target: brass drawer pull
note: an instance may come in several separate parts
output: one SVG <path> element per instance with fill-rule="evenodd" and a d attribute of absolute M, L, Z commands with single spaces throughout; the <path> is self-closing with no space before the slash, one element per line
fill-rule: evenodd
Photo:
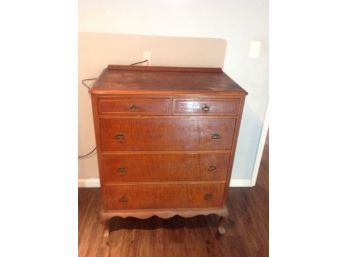
<path fill-rule="evenodd" d="M 213 194 L 211 193 L 205 193 L 204 196 L 204 200 L 211 200 L 213 196 Z"/>
<path fill-rule="evenodd" d="M 209 165 L 208 171 L 211 172 L 215 172 L 217 169 L 217 167 L 213 165 L 211 165 L 210 167 Z"/>
<path fill-rule="evenodd" d="M 215 134 L 212 134 L 211 138 L 214 139 L 219 139 L 222 137 L 217 133 L 213 133 Z"/>
<path fill-rule="evenodd" d="M 123 204 L 127 203 L 128 201 L 128 197 L 125 195 L 123 195 L 123 196 L 119 198 L 119 202 Z"/>
<path fill-rule="evenodd" d="M 133 104 L 128 108 L 132 111 L 135 111 L 139 108 L 135 105 Z"/>
<path fill-rule="evenodd" d="M 203 112 L 209 112 L 210 108 L 208 105 L 204 104 L 201 109 L 202 109 Z"/>
<path fill-rule="evenodd" d="M 125 135 L 122 133 L 117 133 L 115 136 L 116 140 L 120 143 L 124 143 L 125 141 Z"/>
<path fill-rule="evenodd" d="M 119 167 L 117 170 L 117 172 L 121 175 L 125 175 L 127 172 L 127 168 L 125 167 Z"/>

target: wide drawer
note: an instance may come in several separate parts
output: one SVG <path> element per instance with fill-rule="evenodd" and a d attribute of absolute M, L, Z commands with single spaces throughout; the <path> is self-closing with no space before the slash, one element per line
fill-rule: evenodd
<path fill-rule="evenodd" d="M 177 181 L 202 180 L 221 181 L 225 181 L 228 173 L 230 153 L 160 153 L 156 154 L 150 153 L 132 153 L 130 154 L 119 154 L 105 155 L 101 156 L 101 164 L 103 175 L 103 179 L 104 183 L 132 182 Z"/>
<path fill-rule="evenodd" d="M 176 115 L 238 115 L 239 112 L 241 99 L 239 98 L 209 99 L 202 98 L 198 99 L 173 99 L 173 114 Z"/>
<path fill-rule="evenodd" d="M 100 126 L 101 150 L 106 151 L 151 150 L 200 150 L 231 149 L 232 143 L 236 123 L 236 119 L 231 117 L 183 117 L 174 116 L 170 117 L 150 117 L 125 118 L 120 117 L 116 118 L 99 118 Z"/>
<path fill-rule="evenodd" d="M 170 99 L 154 98 L 102 98 L 97 101 L 98 107 L 98 113 L 101 114 L 134 115 L 169 115 Z"/>
<path fill-rule="evenodd" d="M 122 209 L 135 209 L 170 208 L 193 208 L 216 207 L 223 205 L 223 198 L 225 183 L 200 183 L 166 184 L 157 184 L 132 184 L 122 185 L 104 186 L 103 191 L 103 202 L 105 210 Z"/>

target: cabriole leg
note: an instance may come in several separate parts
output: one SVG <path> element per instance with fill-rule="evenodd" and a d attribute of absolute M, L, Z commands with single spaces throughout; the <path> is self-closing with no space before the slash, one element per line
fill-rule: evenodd
<path fill-rule="evenodd" d="M 109 218 L 104 215 L 103 216 L 103 212 L 101 212 L 99 218 L 100 222 L 102 223 L 104 227 L 103 236 L 102 240 L 104 245 L 108 246 L 109 244 L 109 236 L 110 232 L 109 223 Z"/>
<path fill-rule="evenodd" d="M 110 231 L 109 227 L 108 222 L 104 222 L 104 226 L 103 237 L 103 243 L 108 246 L 109 244 L 109 237 Z"/>
<path fill-rule="evenodd" d="M 218 227 L 218 231 L 220 235 L 226 234 L 225 233 L 226 231 L 223 225 L 226 223 L 226 217 L 221 217 L 219 218 Z"/>

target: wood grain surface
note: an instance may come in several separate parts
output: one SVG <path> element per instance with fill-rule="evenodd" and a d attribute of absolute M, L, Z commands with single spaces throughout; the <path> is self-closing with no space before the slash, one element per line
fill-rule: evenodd
<path fill-rule="evenodd" d="M 120 94 L 124 92 L 132 93 L 132 91 L 139 93 L 140 90 L 142 94 L 163 93 L 161 94 L 185 93 L 194 91 L 197 93 L 215 93 L 222 92 L 226 94 L 232 93 L 233 94 L 245 95 L 246 91 L 230 78 L 219 68 L 190 68 L 168 67 L 145 67 L 109 65 L 101 74 L 90 91 L 94 94 Z"/>
<path fill-rule="evenodd" d="M 225 182 L 189 182 L 176 183 L 164 182 L 162 183 L 121 184 L 109 185 L 105 185 L 103 189 L 104 193 L 103 202 L 104 209 L 109 210 L 130 209 L 134 209 L 177 208 L 193 208 L 216 207 L 221 207 L 223 204 L 223 193 L 225 185 Z"/>
<path fill-rule="evenodd" d="M 209 98 L 206 99 L 202 98 L 194 98 L 190 99 L 173 99 L 173 115 L 204 115 L 202 116 L 210 115 L 238 115 L 240 110 L 240 106 L 241 98 L 225 98 L 227 99 Z"/>
<path fill-rule="evenodd" d="M 140 217 L 152 210 L 154 215 L 161 213 L 183 214 L 187 217 L 214 212 L 224 218 L 228 210 L 224 207 L 228 189 L 246 92 L 220 69 L 216 68 L 140 67 L 135 67 L 111 65 L 103 71 L 91 90 L 100 178 L 103 207 L 103 212 L 116 215 L 121 212 L 135 210 L 132 217 Z M 224 233 L 223 218 L 218 221 L 220 233 Z M 223 158 L 216 158 L 221 152 L 225 154 Z M 109 234 L 105 229 L 105 238 Z"/>
<path fill-rule="evenodd" d="M 150 152 L 138 152 L 107 154 L 103 154 L 101 157 L 102 168 L 104 173 L 104 183 L 138 182 L 173 181 L 203 181 L 207 180 L 216 181 L 225 181 L 228 173 L 229 156 L 229 152 L 184 152 L 166 153 L 160 152 L 156 153 Z"/>
<path fill-rule="evenodd" d="M 98 104 L 98 110 L 99 114 L 106 114 L 129 115 L 168 115 L 170 110 L 169 111 L 170 103 L 170 99 L 150 98 L 135 98 L 137 97 L 129 98 L 111 97 L 109 98 L 103 98 L 99 99 Z"/>
<path fill-rule="evenodd" d="M 219 218 L 215 215 L 201 216 L 190 218 L 183 218 L 178 216 L 168 219 L 162 219 L 155 217 L 143 220 L 134 218 L 112 218 L 109 223 L 111 230 L 109 248 L 102 243 L 104 226 L 98 219 L 101 206 L 100 188 L 79 188 L 79 202 L 78 207 L 79 257 L 209 257 L 268 257 L 268 144 L 264 151 L 256 186 L 252 188 L 229 188 L 227 206 L 229 210 L 229 216 L 225 226 L 226 232 L 225 236 L 220 236 L 215 229 Z"/>
<path fill-rule="evenodd" d="M 164 151 L 173 150 L 230 150 L 232 146 L 232 140 L 234 135 L 234 131 L 236 123 L 236 118 L 230 117 L 203 117 L 196 116 L 192 117 L 182 116 L 155 116 L 150 118 L 146 116 L 140 117 L 99 118 L 99 125 L 101 136 L 101 151 L 125 151 L 160 150 Z"/>

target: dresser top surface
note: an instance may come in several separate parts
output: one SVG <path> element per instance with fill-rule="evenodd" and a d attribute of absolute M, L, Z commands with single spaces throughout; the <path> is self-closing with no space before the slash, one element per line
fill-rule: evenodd
<path fill-rule="evenodd" d="M 200 68 L 178 67 L 141 66 L 131 66 L 109 65 L 101 74 L 89 92 L 93 94 L 141 94 L 152 93 L 165 94 L 169 93 L 174 94 L 179 94 L 183 93 L 188 94 L 227 94 L 245 95 L 248 93 L 236 83 L 219 68 Z"/>

